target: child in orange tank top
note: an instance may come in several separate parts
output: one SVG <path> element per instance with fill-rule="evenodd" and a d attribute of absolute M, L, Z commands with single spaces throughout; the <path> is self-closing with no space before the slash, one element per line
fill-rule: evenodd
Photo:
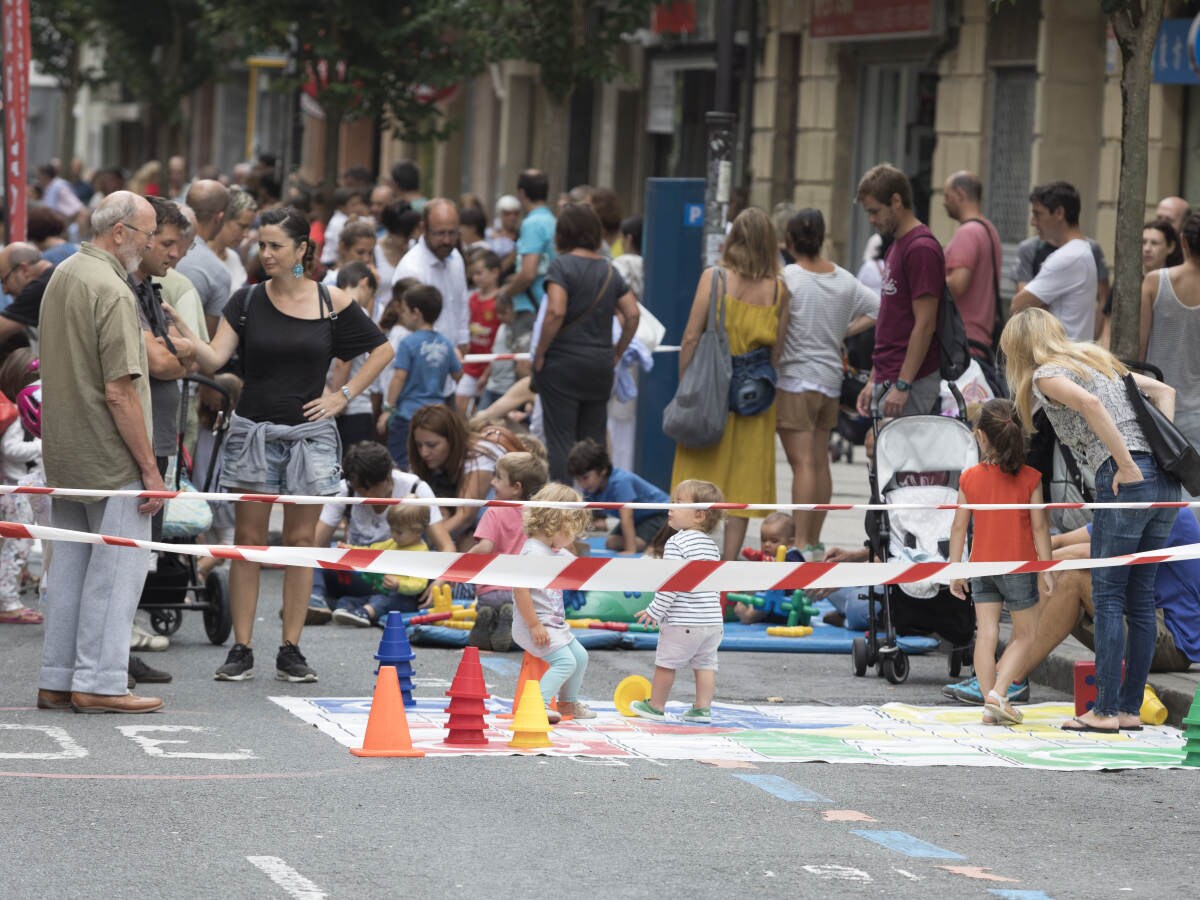
<path fill-rule="evenodd" d="M 1037 574 L 1022 573 L 971 578 L 971 598 L 975 604 L 977 625 L 973 666 L 985 703 L 984 724 L 1019 724 L 1023 718 L 1006 697 L 1015 674 L 1022 669 L 1035 635 L 1039 613 Z M 996 399 L 984 403 L 975 432 L 983 461 L 960 475 L 959 504 L 1041 504 L 1041 473 L 1025 465 L 1025 436 L 1011 401 Z M 974 531 L 970 560 L 976 562 L 1051 560 L 1051 544 L 1046 510 L 994 510 L 974 512 Z M 952 525 L 949 558 L 953 561 L 961 560 L 973 511 L 959 508 Z M 998 662 L 995 658 L 1002 604 L 1008 605 L 1014 627 L 1009 644 Z M 949 587 L 954 596 L 966 600 L 965 579 L 953 579 Z M 1041 573 L 1043 590 L 1053 591 L 1054 575 L 1049 572 Z"/>

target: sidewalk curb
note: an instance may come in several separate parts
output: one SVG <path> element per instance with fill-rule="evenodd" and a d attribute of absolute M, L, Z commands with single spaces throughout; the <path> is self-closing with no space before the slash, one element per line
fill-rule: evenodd
<path fill-rule="evenodd" d="M 1076 640 L 1069 637 L 1032 673 L 1031 679 L 1035 682 L 1074 696 L 1074 662 L 1079 661 L 1092 661 L 1095 655 Z M 1194 670 L 1184 673 L 1151 673 L 1148 680 L 1155 689 L 1168 712 L 1168 724 L 1180 727 L 1192 704 L 1200 684 L 1200 673 Z"/>

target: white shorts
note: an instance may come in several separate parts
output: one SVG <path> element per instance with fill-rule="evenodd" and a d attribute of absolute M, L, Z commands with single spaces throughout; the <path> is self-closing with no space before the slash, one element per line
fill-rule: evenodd
<path fill-rule="evenodd" d="M 475 376 L 469 375 L 464 372 L 457 383 L 455 391 L 456 396 L 475 397 L 481 393 L 479 379 Z"/>
<path fill-rule="evenodd" d="M 676 670 L 685 668 L 718 671 L 717 652 L 723 637 L 723 624 L 695 626 L 665 624 L 661 626 L 655 660 L 656 666 L 666 669 Z"/>

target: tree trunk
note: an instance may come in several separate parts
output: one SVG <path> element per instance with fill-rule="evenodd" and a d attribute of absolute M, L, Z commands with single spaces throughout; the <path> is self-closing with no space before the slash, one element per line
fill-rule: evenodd
<path fill-rule="evenodd" d="M 61 113 L 61 129 L 59 157 L 62 162 L 64 171 L 68 169 L 71 161 L 76 155 L 75 148 L 76 132 L 75 107 L 77 101 L 79 86 L 73 79 L 70 83 L 62 86 L 63 99 L 63 107 Z"/>
<path fill-rule="evenodd" d="M 1145 0 L 1145 7 L 1135 28 L 1124 11 L 1113 14 L 1112 21 L 1122 55 L 1122 137 L 1114 264 L 1112 331 L 1111 350 L 1120 358 L 1132 360 L 1139 357 L 1139 319 L 1142 276 L 1141 257 L 1142 224 L 1145 220 L 1148 164 L 1148 124 L 1149 94 L 1152 77 L 1152 56 L 1163 12 L 1163 0 Z"/>
<path fill-rule="evenodd" d="M 567 167 L 567 136 L 570 96 L 557 100 L 545 93 L 544 111 L 545 115 L 541 168 L 547 175 L 549 180 L 549 200 L 551 207 L 555 205 L 557 194 L 570 188 L 565 182 L 565 175 Z"/>
<path fill-rule="evenodd" d="M 322 186 L 331 192 L 336 188 L 339 174 L 340 140 L 341 125 L 345 114 L 341 105 L 325 100 L 320 103 L 325 114 L 323 142 L 323 169 Z"/>

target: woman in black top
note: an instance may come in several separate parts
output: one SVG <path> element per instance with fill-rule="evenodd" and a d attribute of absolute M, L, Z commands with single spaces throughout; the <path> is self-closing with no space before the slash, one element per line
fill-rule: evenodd
<path fill-rule="evenodd" d="M 590 205 L 570 203 L 563 208 L 557 220 L 555 239 L 558 256 L 551 262 L 545 280 L 545 312 L 533 360 L 534 380 L 541 403 L 551 479 L 569 484 L 566 459 L 574 443 L 590 438 L 603 447 L 607 441 L 607 405 L 612 389 L 615 369 L 637 329 L 639 315 L 638 302 L 608 258 L 599 255 L 602 239 L 602 225 Z M 619 340 L 613 345 L 613 315 L 618 315 L 622 326 Z"/>
<path fill-rule="evenodd" d="M 197 359 L 204 371 L 215 372 L 238 353 L 244 385 L 223 450 L 222 486 L 229 491 L 270 494 L 333 495 L 339 491 L 341 450 L 335 420 L 353 397 L 368 388 L 394 355 L 384 335 L 351 297 L 340 289 L 321 286 L 304 275 L 314 255 L 307 219 L 291 207 L 263 212 L 259 234 L 259 258 L 268 281 L 239 290 L 231 297 L 212 343 L 198 346 Z M 230 575 L 231 602 L 236 643 L 215 676 L 217 680 L 246 680 L 253 675 L 252 632 L 259 590 L 259 563 L 232 561 Z M 284 571 L 282 641 L 276 660 L 276 678 L 288 681 L 317 681 L 298 647 L 312 585 L 312 568 L 288 566 Z M 266 545 L 271 504 L 244 502 L 236 504 L 235 542 L 240 545 Z M 282 542 L 291 547 L 312 546 L 321 505 L 285 505 Z M 332 358 L 347 360 L 368 351 L 368 360 L 340 392 L 326 392 L 326 375 Z"/>

